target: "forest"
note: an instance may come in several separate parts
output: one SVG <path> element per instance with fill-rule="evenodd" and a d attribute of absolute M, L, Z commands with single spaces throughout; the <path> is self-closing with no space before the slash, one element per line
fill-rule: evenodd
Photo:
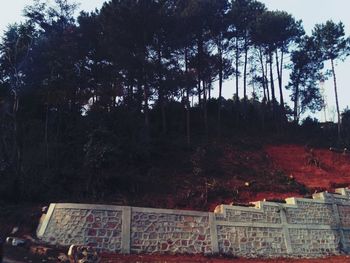
<path fill-rule="evenodd" d="M 64 200 L 115 201 L 126 197 L 139 198 L 146 191 L 166 191 L 166 181 L 182 169 L 196 177 L 207 178 L 216 174 L 213 155 L 220 154 L 220 145 L 235 144 L 249 140 L 257 145 L 264 142 L 292 141 L 322 147 L 348 147 L 350 142 L 350 110 L 339 108 L 337 91 L 336 66 L 350 54 L 350 39 L 346 36 L 343 23 L 330 21 L 315 26 L 310 35 L 306 34 L 301 21 L 284 11 L 271 11 L 261 2 L 253 0 L 112 0 L 104 3 L 101 9 L 76 15 L 78 4 L 64 0 L 56 0 L 51 4 L 41 0 L 35 0 L 23 10 L 24 22 L 9 25 L 0 42 L 0 199 L 16 202 L 30 201 L 34 202 Z M 307 115 L 323 109 L 324 103 L 319 84 L 326 79 L 332 79 L 336 103 L 337 123 L 321 123 Z M 231 98 L 223 98 L 224 83 L 231 82 Z M 331 70 L 325 69 L 325 63 L 331 63 Z M 290 74 L 287 83 L 284 79 L 286 71 Z"/>

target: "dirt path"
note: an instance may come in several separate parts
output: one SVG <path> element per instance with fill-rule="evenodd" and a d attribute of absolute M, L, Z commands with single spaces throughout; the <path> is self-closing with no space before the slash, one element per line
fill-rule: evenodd
<path fill-rule="evenodd" d="M 341 256 L 325 258 L 311 259 L 243 259 L 231 258 L 233 259 L 225 258 L 211 258 L 200 256 L 167 256 L 145 255 L 133 255 L 129 256 L 115 255 L 105 255 L 101 263 L 327 263 L 343 263 L 350 262 L 350 256 Z"/>
<path fill-rule="evenodd" d="M 3 260 L 3 263 L 27 263 L 23 261 L 18 261 L 12 260 L 8 258 L 5 257 Z"/>

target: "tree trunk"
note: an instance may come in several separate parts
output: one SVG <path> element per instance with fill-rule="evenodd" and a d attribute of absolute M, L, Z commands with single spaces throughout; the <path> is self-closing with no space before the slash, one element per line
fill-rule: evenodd
<path fill-rule="evenodd" d="M 270 94 L 269 86 L 268 75 L 268 60 L 266 56 L 265 65 L 265 83 L 267 94 L 267 98 L 269 103 L 271 101 Z"/>
<path fill-rule="evenodd" d="M 167 133 L 167 129 L 166 112 L 166 108 L 164 100 L 164 97 L 162 97 L 161 102 L 161 110 L 162 126 L 162 133 L 165 134 Z"/>
<path fill-rule="evenodd" d="M 50 169 L 49 154 L 49 145 L 48 134 L 49 116 L 49 91 L 47 95 L 47 99 L 46 104 L 47 102 L 46 108 L 45 125 L 45 134 L 44 139 L 45 139 L 46 157 L 46 163 L 48 171 Z"/>
<path fill-rule="evenodd" d="M 333 76 L 334 86 L 335 97 L 337 113 L 338 123 L 337 128 L 338 126 L 338 140 L 342 139 L 341 138 L 341 118 L 339 106 L 338 95 L 337 88 L 336 77 L 334 64 L 334 60 L 332 58 L 331 60 L 332 72 Z"/>
<path fill-rule="evenodd" d="M 189 146 L 191 144 L 190 127 L 190 106 L 189 93 L 189 89 L 187 86 L 186 93 L 186 124 L 186 135 L 187 145 Z"/>
<path fill-rule="evenodd" d="M 274 113 L 275 112 L 276 104 L 275 91 L 274 87 L 273 70 L 272 71 L 273 65 L 272 54 L 270 51 L 270 58 L 269 62 L 270 66 L 270 83 L 272 99 L 273 109 Z"/>
<path fill-rule="evenodd" d="M 201 84 L 200 76 L 198 73 L 197 80 L 197 85 L 198 101 L 198 105 L 200 109 L 202 106 L 202 100 L 201 95 L 202 91 Z"/>
<path fill-rule="evenodd" d="M 191 143 L 190 128 L 190 107 L 191 109 L 190 102 L 190 97 L 189 99 L 190 93 L 190 89 L 188 84 L 186 81 L 186 139 L 188 147 Z M 185 48 L 185 71 L 186 77 L 188 74 L 188 59 L 187 48 Z"/>
<path fill-rule="evenodd" d="M 278 80 L 280 96 L 280 105 L 282 113 L 282 117 L 284 117 L 284 99 L 283 95 L 282 80 L 282 73 L 283 55 L 283 51 L 281 54 L 281 66 L 279 63 L 278 51 L 276 48 L 276 65 Z"/>
<path fill-rule="evenodd" d="M 203 82 L 203 113 L 204 121 L 205 135 L 205 139 L 207 142 L 208 138 L 208 124 L 207 107 L 207 103 L 206 86 L 204 80 Z"/>
<path fill-rule="evenodd" d="M 202 91 L 202 88 L 201 90 L 202 67 L 201 62 L 202 64 L 203 47 L 203 43 L 201 34 L 200 36 L 199 34 L 197 46 L 198 50 L 197 66 L 198 88 L 198 103 L 200 107 L 202 103 L 201 98 L 201 94 L 202 92 L 205 93 L 204 86 Z"/>
<path fill-rule="evenodd" d="M 149 95 L 148 85 L 146 77 L 145 69 L 143 67 L 142 85 L 143 83 L 143 99 L 144 103 L 143 107 L 144 119 L 144 123 L 146 130 L 146 135 L 148 138 L 149 132 L 149 107 L 148 103 Z"/>
<path fill-rule="evenodd" d="M 125 102 L 128 108 L 130 108 L 130 106 L 132 99 L 132 85 L 130 84 L 128 85 L 127 86 L 127 93 L 124 100 L 125 100 Z"/>
<path fill-rule="evenodd" d="M 244 98 L 244 102 L 246 105 L 247 97 L 247 89 L 246 85 L 247 75 L 247 71 L 248 55 L 248 47 L 246 42 L 245 44 L 244 65 L 243 82 L 244 95 L 243 100 Z"/>
<path fill-rule="evenodd" d="M 235 72 L 236 88 L 236 94 L 235 99 L 236 97 L 236 103 L 240 102 L 239 101 L 239 93 L 238 95 L 239 89 L 239 49 L 238 38 L 236 38 L 236 44 L 235 61 Z"/>
<path fill-rule="evenodd" d="M 5 129 L 5 125 L 3 125 L 4 121 L 1 117 L 0 122 L 0 144 L 1 148 L 0 149 L 4 160 L 6 164 L 9 164 L 10 162 L 7 146 L 6 140 Z"/>
<path fill-rule="evenodd" d="M 294 113 L 293 111 L 294 117 L 294 122 L 297 123 L 299 122 L 299 117 L 298 119 L 299 113 L 298 115 L 299 99 L 299 85 L 297 82 L 295 85 L 294 105 Z"/>
<path fill-rule="evenodd" d="M 143 38 L 143 50 L 142 73 L 142 78 L 143 90 L 144 108 L 143 106 L 144 114 L 144 121 L 146 132 L 146 138 L 149 139 L 149 129 L 150 125 L 149 118 L 149 106 L 148 102 L 149 98 L 149 92 L 148 81 L 146 73 L 146 63 L 147 57 L 148 51 L 147 53 L 146 38 L 146 31 L 144 31 Z"/>
<path fill-rule="evenodd" d="M 148 86 L 145 80 L 144 87 L 144 110 L 145 126 L 147 131 L 149 131 L 149 108 L 148 101 L 149 95 Z"/>
<path fill-rule="evenodd" d="M 223 69 L 222 52 L 221 43 L 218 44 L 219 62 L 219 88 L 218 107 L 218 136 L 220 139 L 221 135 L 221 116 L 222 98 L 222 93 L 223 75 Z"/>
<path fill-rule="evenodd" d="M 266 102 L 267 98 L 266 83 L 265 78 L 266 80 L 265 71 L 263 57 L 261 49 L 259 49 L 259 58 L 261 67 L 262 77 L 263 96 L 263 101 Z"/>
<path fill-rule="evenodd" d="M 162 65 L 161 58 L 162 60 L 161 52 L 161 48 L 159 45 L 158 50 L 158 69 L 159 93 L 159 98 L 161 114 L 162 126 L 162 133 L 165 134 L 166 134 L 167 130 L 166 113 L 165 108 L 165 101 L 164 88 L 162 84 L 162 74 L 161 69 Z"/>
<path fill-rule="evenodd" d="M 208 84 L 208 98 L 209 102 L 211 98 L 211 85 L 213 84 L 209 83 Z"/>
<path fill-rule="evenodd" d="M 18 201 L 21 199 L 22 187 L 22 180 L 23 182 L 22 173 L 22 150 L 23 146 L 22 142 L 21 129 L 18 120 L 19 98 L 16 90 L 14 96 L 13 114 L 14 146 L 14 152 L 13 165 L 15 174 L 15 178 L 14 182 L 13 189 L 15 196 L 15 200 Z"/>

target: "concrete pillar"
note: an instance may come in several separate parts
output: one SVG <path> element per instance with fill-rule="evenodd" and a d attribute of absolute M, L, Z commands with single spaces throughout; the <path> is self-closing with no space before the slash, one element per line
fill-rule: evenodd
<path fill-rule="evenodd" d="M 279 207 L 280 211 L 281 222 L 283 230 L 284 239 L 287 251 L 287 254 L 291 254 L 293 253 L 293 249 L 292 248 L 290 235 L 288 226 L 288 222 L 286 216 L 285 207 L 283 207 L 282 205 Z"/>
<path fill-rule="evenodd" d="M 121 253 L 124 254 L 130 254 L 130 250 L 131 234 L 131 207 L 123 207 L 122 212 L 122 224 L 121 243 Z"/>
<path fill-rule="evenodd" d="M 214 213 L 209 213 L 209 222 L 210 232 L 212 248 L 212 253 L 215 254 L 219 253 L 218 238 L 217 230 L 217 226 L 216 222 L 215 215 Z"/>

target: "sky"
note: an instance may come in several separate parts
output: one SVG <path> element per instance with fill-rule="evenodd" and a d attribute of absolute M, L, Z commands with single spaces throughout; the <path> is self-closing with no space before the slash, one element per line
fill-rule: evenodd
<path fill-rule="evenodd" d="M 347 36 L 350 36 L 350 15 L 349 17 L 350 4 L 350 0 L 259 0 L 266 5 L 269 10 L 283 10 L 289 12 L 298 20 L 302 20 L 306 33 L 310 34 L 315 24 L 323 23 L 330 19 L 336 22 L 342 21 L 344 23 Z M 0 10 L 0 37 L 8 24 L 21 21 L 22 11 L 25 6 L 31 4 L 32 0 L 7 0 Z M 350 57 L 344 62 L 339 61 L 336 66 L 336 70 L 338 86 L 340 109 L 342 110 L 350 105 Z M 327 103 L 327 110 L 325 115 L 323 111 L 315 116 L 324 121 L 326 116 L 326 120 L 336 120 L 335 109 L 334 91 L 331 78 L 324 83 L 325 96 Z M 100 8 L 105 0 L 77 0 L 81 3 L 79 8 L 80 10 L 91 11 L 96 8 Z M 224 85 L 223 95 L 227 98 L 232 98 L 235 89 L 233 81 L 227 81 Z M 287 71 L 283 79 L 288 80 L 288 73 Z M 218 92 L 216 88 L 213 93 L 214 95 Z"/>
<path fill-rule="evenodd" d="M 2 3 L 2 6 L 0 10 L 0 29 L 1 35 L 3 34 L 3 30 L 6 29 L 6 28 L 8 24 L 17 22 L 21 21 L 24 7 L 32 4 L 34 2 L 31 0 L 5 0 L 2 2 L 6 2 L 6 4 Z M 106 0 L 71 0 L 70 2 L 80 3 L 79 4 L 79 10 L 92 11 L 96 8 L 98 8 L 99 9 Z"/>
<path fill-rule="evenodd" d="M 260 0 L 271 10 L 283 10 L 292 14 L 297 19 L 303 21 L 304 28 L 307 34 L 310 34 L 315 24 L 325 23 L 328 20 L 332 20 L 335 22 L 342 22 L 345 26 L 346 37 L 350 37 L 350 15 L 349 17 L 350 4 L 350 0 Z M 341 111 L 350 105 L 350 58 L 349 56 L 345 62 L 339 61 L 335 67 L 338 86 L 339 99 L 340 109 Z M 333 79 L 331 78 L 324 83 L 325 96 L 327 104 L 326 120 L 336 120 L 336 115 L 333 83 Z M 320 120 L 325 120 L 325 116 L 324 111 L 316 115 Z M 330 62 L 325 66 L 330 69 Z"/>

